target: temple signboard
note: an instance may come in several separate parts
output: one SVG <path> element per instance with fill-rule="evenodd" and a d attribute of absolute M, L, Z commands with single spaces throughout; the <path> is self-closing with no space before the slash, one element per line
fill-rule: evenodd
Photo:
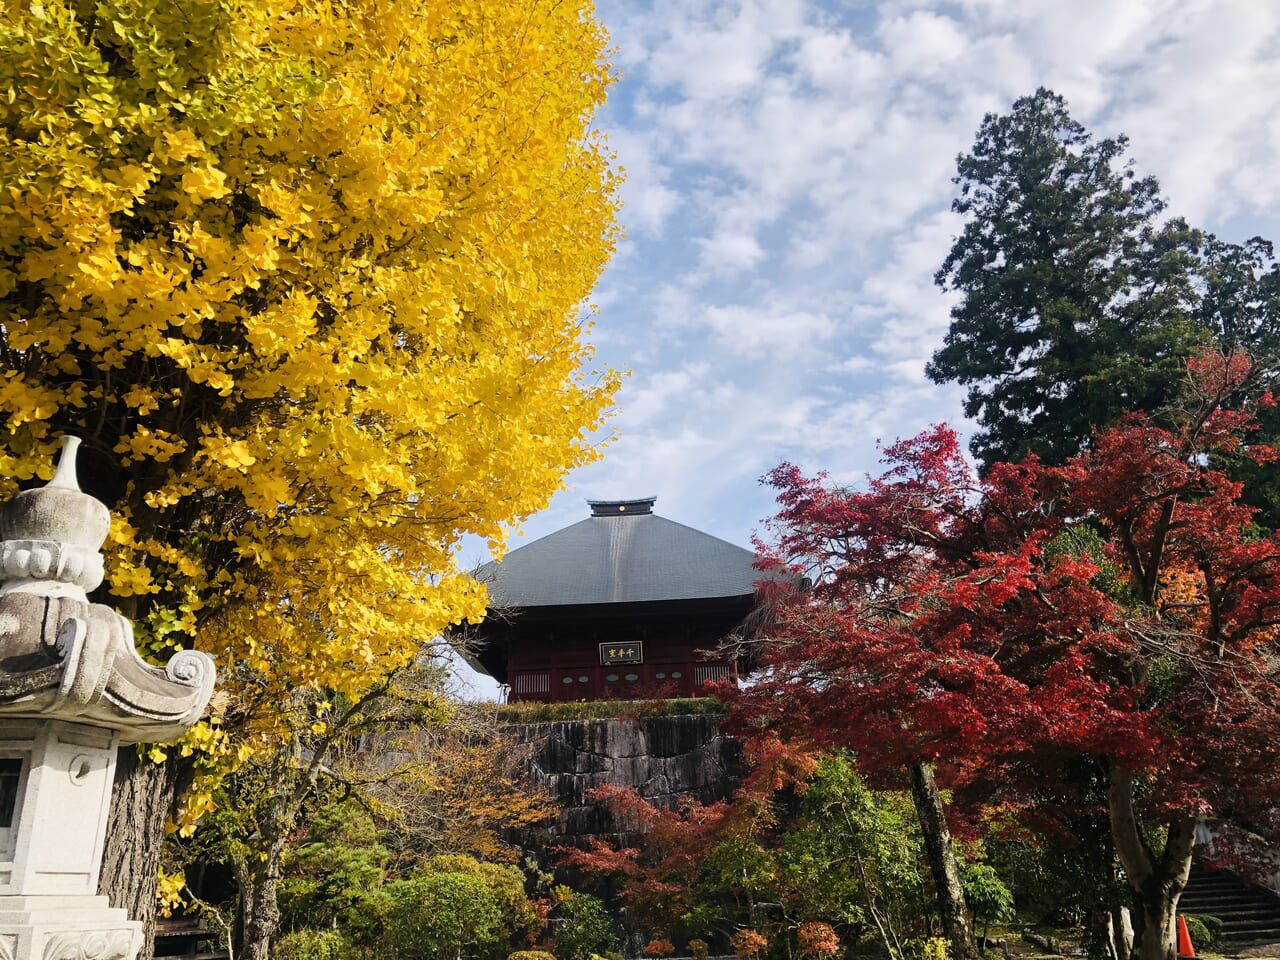
<path fill-rule="evenodd" d="M 599 643 L 599 656 L 601 665 L 638 664 L 643 663 L 643 645 L 641 641 L 621 643 Z"/>

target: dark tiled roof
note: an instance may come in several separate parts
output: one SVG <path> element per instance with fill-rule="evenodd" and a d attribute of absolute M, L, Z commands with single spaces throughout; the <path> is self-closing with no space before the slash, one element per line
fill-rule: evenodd
<path fill-rule="evenodd" d="M 753 566 L 754 552 L 646 511 L 601 515 L 601 502 L 593 502 L 591 517 L 510 552 L 501 563 L 484 564 L 476 575 L 488 581 L 491 607 L 527 607 L 697 599 L 751 595 L 761 574 Z M 646 501 L 618 501 L 609 503 L 638 504 Z"/>

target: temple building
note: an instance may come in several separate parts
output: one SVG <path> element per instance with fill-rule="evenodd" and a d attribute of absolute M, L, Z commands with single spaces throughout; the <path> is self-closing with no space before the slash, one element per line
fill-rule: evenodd
<path fill-rule="evenodd" d="M 709 680 L 738 679 L 734 655 L 720 648 L 723 640 L 742 624 L 755 606 L 755 582 L 760 579 L 751 551 L 654 514 L 655 498 L 590 502 L 590 517 L 511 552 L 499 563 L 484 564 L 477 575 L 488 583 L 490 606 L 485 622 L 474 629 L 478 639 L 465 655 L 473 667 L 507 686 L 510 701 L 558 701 L 665 698 L 698 695 Z"/>

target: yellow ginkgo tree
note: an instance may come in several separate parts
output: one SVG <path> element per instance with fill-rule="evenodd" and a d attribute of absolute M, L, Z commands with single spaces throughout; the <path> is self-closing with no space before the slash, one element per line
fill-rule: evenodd
<path fill-rule="evenodd" d="M 613 248 L 617 199 L 607 151 L 589 125 L 610 81 L 603 34 L 587 0 L 13 0 L 0 23 L 0 496 L 49 473 L 58 434 L 81 435 L 83 484 L 113 508 L 107 583 L 115 602 L 135 620 L 144 652 L 194 646 L 215 655 L 221 670 L 223 717 L 194 735 L 210 750 L 255 750 L 281 734 L 274 706 L 302 687 L 354 699 L 375 673 L 406 662 L 419 642 L 484 609 L 484 590 L 454 566 L 459 539 L 471 534 L 498 543 L 511 523 L 544 505 L 567 470 L 594 457 L 593 437 L 618 382 L 613 370 L 592 370 L 583 304 Z M 125 801 L 116 802 L 136 822 L 154 786 Z"/>

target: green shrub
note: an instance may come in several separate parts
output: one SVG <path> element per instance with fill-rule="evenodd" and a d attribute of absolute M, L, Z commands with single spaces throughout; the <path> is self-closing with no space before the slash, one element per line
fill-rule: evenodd
<path fill-rule="evenodd" d="M 334 929 L 317 930 L 301 929 L 278 938 L 272 948 L 271 954 L 272 960 L 349 960 L 354 956 L 351 947 L 342 933 Z"/>
<path fill-rule="evenodd" d="M 371 816 L 353 800 L 326 804 L 309 817 L 303 841 L 285 857 L 284 872 L 278 890 L 278 899 L 283 923 L 290 927 L 340 927 L 357 943 L 375 936 L 379 907 L 376 901 L 384 878 L 388 852 L 379 842 L 378 832 Z"/>
<path fill-rule="evenodd" d="M 599 899 L 584 893 L 576 892 L 557 907 L 559 921 L 553 928 L 556 956 L 561 960 L 590 960 L 591 956 L 606 953 L 617 948 L 619 944 L 610 919 Z"/>
<path fill-rule="evenodd" d="M 708 960 L 709 950 L 709 946 L 706 941 L 699 939 L 688 940 L 687 947 L 693 960 Z"/>
<path fill-rule="evenodd" d="M 952 952 L 950 943 L 946 939 L 934 936 L 921 940 L 911 940 L 906 945 L 905 955 L 915 960 L 951 960 Z"/>
<path fill-rule="evenodd" d="M 1219 943 L 1224 924 L 1223 920 L 1215 916 L 1207 915 L 1194 915 L 1194 918 L 1200 921 L 1206 928 L 1208 932 L 1209 938 L 1207 942 L 1207 946 L 1215 946 Z"/>
<path fill-rule="evenodd" d="M 1215 917 L 1209 917 L 1194 915 L 1185 916 L 1188 933 L 1191 939 L 1193 947 L 1198 951 L 1213 945 L 1217 933 L 1221 933 L 1222 921 Z M 1210 920 L 1216 928 L 1216 932 L 1210 925 Z"/>
<path fill-rule="evenodd" d="M 506 958 L 512 947 L 540 926 L 537 914 L 523 893 L 523 879 L 517 868 L 483 863 L 468 857 L 451 855 L 431 858 L 419 874 L 386 885 L 383 889 L 382 932 L 376 943 L 376 952 L 403 960 L 437 960 L 441 957 L 465 956 L 477 960 L 499 960 Z"/>
<path fill-rule="evenodd" d="M 540 950 L 520 950 L 509 954 L 507 960 L 556 960 L 556 957 L 551 953 Z"/>
<path fill-rule="evenodd" d="M 1014 918 L 1014 903 L 1012 893 L 990 864 L 974 864 L 964 864 L 961 870 L 960 880 L 966 901 L 973 913 L 975 923 L 982 921 L 985 925 L 983 938 L 992 922 L 1000 923 Z"/>
<path fill-rule="evenodd" d="M 534 935 L 541 930 L 543 923 L 536 910 L 525 894 L 525 877 L 516 866 L 482 862 L 465 855 L 446 854 L 435 856 L 426 862 L 421 873 L 451 872 L 471 875 L 481 879 L 501 905 L 506 921 L 506 928 L 513 939 Z"/>
<path fill-rule="evenodd" d="M 504 956 L 508 945 L 501 904 L 480 877 L 459 873 L 435 873 L 393 882 L 385 887 L 388 900 L 379 946 L 382 951 L 407 960 L 433 960 L 445 956 Z"/>

